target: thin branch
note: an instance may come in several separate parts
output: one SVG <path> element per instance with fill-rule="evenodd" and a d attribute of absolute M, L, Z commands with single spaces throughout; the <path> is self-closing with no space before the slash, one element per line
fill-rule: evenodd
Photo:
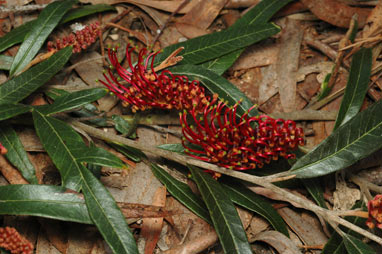
<path fill-rule="evenodd" d="M 156 147 L 141 144 L 136 141 L 131 140 L 109 133 L 79 122 L 72 120 L 67 120 L 73 125 L 84 130 L 90 135 L 100 139 L 130 146 L 138 149 L 146 153 L 162 157 L 179 163 L 185 165 L 189 164 L 230 176 L 264 187 L 284 197 L 288 202 L 297 203 L 302 207 L 315 213 L 322 217 L 330 223 L 335 224 L 340 224 L 374 241 L 382 245 L 382 238 L 379 237 L 361 228 L 338 216 L 335 212 L 328 210 L 306 201 L 306 200 L 271 183 L 269 178 L 260 177 L 235 171 L 234 171 L 219 167 L 215 165 L 201 161 L 176 153 L 163 150 Z"/>

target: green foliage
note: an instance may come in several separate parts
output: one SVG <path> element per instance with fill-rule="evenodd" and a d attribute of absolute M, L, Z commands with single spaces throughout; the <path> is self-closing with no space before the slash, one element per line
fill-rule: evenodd
<path fill-rule="evenodd" d="M 77 2 L 77 0 L 66 0 L 64 1 L 59 1 L 53 2 L 43 9 L 43 10 L 36 21 L 30 29 L 25 39 L 21 45 L 15 57 L 10 70 L 10 77 L 21 72 L 36 55 L 49 35 L 57 25 L 63 16 L 71 7 L 71 6 Z"/>
<path fill-rule="evenodd" d="M 0 55 L 0 70 L 10 70 L 12 62 L 13 62 L 13 57 L 5 55 Z"/>
<path fill-rule="evenodd" d="M 238 253 L 243 254 L 245 253 L 252 254 L 251 248 L 248 242 L 247 237 L 235 207 L 222 186 L 208 174 L 203 172 L 201 169 L 191 166 L 189 166 L 193 179 L 196 183 L 210 214 L 212 221 L 225 253 L 231 253 L 233 254 Z"/>
<path fill-rule="evenodd" d="M 8 152 L 5 155 L 8 160 L 20 171 L 22 175 L 29 183 L 36 184 L 38 183 L 34 166 L 30 161 L 26 153 L 22 144 L 13 128 L 10 125 L 0 124 L 0 143 L 7 148 Z"/>

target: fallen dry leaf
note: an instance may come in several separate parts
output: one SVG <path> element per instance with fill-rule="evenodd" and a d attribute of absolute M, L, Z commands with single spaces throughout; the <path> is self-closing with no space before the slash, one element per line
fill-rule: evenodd
<path fill-rule="evenodd" d="M 261 241 L 265 242 L 270 245 L 277 250 L 278 253 L 283 254 L 302 254 L 302 253 L 296 245 L 287 237 L 281 233 L 277 231 L 266 231 L 258 234 L 254 239 L 254 241 Z"/>

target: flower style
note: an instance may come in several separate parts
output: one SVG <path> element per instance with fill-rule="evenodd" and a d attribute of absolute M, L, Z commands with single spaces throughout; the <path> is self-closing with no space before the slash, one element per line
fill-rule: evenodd
<path fill-rule="evenodd" d="M 73 46 L 73 53 L 78 53 L 85 49 L 95 42 L 98 36 L 100 35 L 101 31 L 100 26 L 98 22 L 93 23 L 87 26 L 83 29 L 76 32 L 75 34 L 73 33 L 61 39 L 57 39 L 55 43 L 49 41 L 47 45 L 49 51 L 55 50 L 55 51 L 59 50 L 68 46 Z"/>
<path fill-rule="evenodd" d="M 205 161 L 215 163 L 223 167 L 236 170 L 242 170 L 253 169 L 257 167 L 261 168 L 266 163 L 276 160 L 280 157 L 288 158 L 295 158 L 295 156 L 291 151 L 297 149 L 298 145 L 304 145 L 304 136 L 302 128 L 296 128 L 295 122 L 290 120 L 276 119 L 263 115 L 253 117 L 249 117 L 249 113 L 253 107 L 240 118 L 236 117 L 238 103 L 229 108 L 225 102 L 221 101 L 204 107 L 202 116 L 198 118 L 198 112 L 193 108 L 187 112 L 180 113 L 180 120 L 184 137 L 182 141 L 186 153 L 195 158 Z M 195 125 L 189 125 L 187 117 L 189 113 Z"/>
<path fill-rule="evenodd" d="M 154 108 L 165 109 L 189 109 L 196 107 L 199 111 L 212 100 L 216 100 L 217 96 L 210 97 L 206 95 L 204 87 L 200 85 L 199 81 L 195 80 L 191 81 L 185 76 L 175 75 L 168 70 L 163 70 L 159 75 L 153 68 L 155 56 L 160 52 L 153 53 L 149 53 L 145 47 L 139 51 L 137 64 L 133 65 L 132 60 L 132 51 L 135 49 L 128 46 L 126 50 L 126 56 L 129 66 L 129 70 L 122 67 L 119 62 L 116 55 L 117 49 L 108 49 L 108 56 L 112 66 L 104 75 L 106 81 L 99 80 L 104 85 L 119 98 L 124 101 L 124 106 L 131 106 L 133 112 Z M 117 79 L 113 73 L 113 69 L 119 76 Z"/>
<path fill-rule="evenodd" d="M 7 227 L 3 228 L 0 228 L 0 247 L 10 251 L 13 254 L 32 254 L 34 248 L 33 244 L 29 242 L 29 241 L 19 234 L 15 228 Z"/>
<path fill-rule="evenodd" d="M 372 201 L 371 199 L 368 203 L 368 218 L 366 222 L 366 225 L 371 229 L 375 227 L 375 224 L 378 228 L 382 229 L 382 195 L 380 194 L 378 195 L 376 195 Z"/>

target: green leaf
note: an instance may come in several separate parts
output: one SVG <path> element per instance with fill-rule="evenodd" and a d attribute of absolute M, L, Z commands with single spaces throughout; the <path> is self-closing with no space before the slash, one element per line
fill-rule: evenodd
<path fill-rule="evenodd" d="M 243 115 L 253 104 L 244 93 L 243 93 L 235 86 L 227 80 L 217 74 L 202 67 L 193 65 L 180 65 L 170 69 L 173 74 L 180 74 L 189 76 L 190 78 L 199 80 L 211 93 L 217 93 L 220 99 L 227 101 L 229 105 L 233 106 L 235 104 L 240 100 L 242 100 L 237 109 L 239 115 Z M 254 108 L 250 113 L 251 116 L 258 115 L 258 111 Z"/>
<path fill-rule="evenodd" d="M 169 151 L 183 154 L 185 149 L 184 148 L 182 144 L 178 143 L 176 144 L 163 144 L 156 147 L 158 148 Z"/>
<path fill-rule="evenodd" d="M 174 178 L 163 169 L 159 166 L 155 164 L 151 164 L 151 168 L 154 174 L 158 180 L 160 180 L 163 185 L 165 185 L 168 192 L 180 202 L 201 218 L 210 224 L 212 224 L 208 211 L 203 201 L 196 195 L 192 191 L 188 185 L 183 183 L 179 181 Z"/>
<path fill-rule="evenodd" d="M 114 143 L 109 143 L 109 145 L 124 155 L 131 160 L 138 163 L 139 162 L 141 162 L 142 158 L 146 158 L 146 156 L 144 153 L 137 149 L 126 145 L 122 145 Z"/>
<path fill-rule="evenodd" d="M 71 7 L 78 0 L 66 0 L 64 1 L 59 1 L 53 2 L 43 9 L 38 18 L 34 24 L 31 28 L 25 39 L 21 45 L 16 55 L 12 64 L 10 72 L 10 77 L 21 72 L 36 55 L 49 35 L 57 25 L 63 16 Z"/>
<path fill-rule="evenodd" d="M 224 251 L 224 253 L 228 253 L 232 254 L 237 253 L 243 254 L 245 253 L 252 254 L 252 251 L 247 239 L 244 229 L 235 207 L 220 184 L 209 175 L 198 168 L 189 165 L 189 168 L 194 179 L 210 213 L 211 218 L 215 229 L 217 233 Z"/>
<path fill-rule="evenodd" d="M 112 120 L 113 120 L 115 125 L 115 129 L 124 135 L 130 137 L 131 135 L 135 135 L 135 131 L 137 127 L 137 119 L 136 115 L 138 114 L 134 114 L 134 118 L 132 122 L 129 122 L 127 121 L 122 117 L 118 115 L 114 115 L 112 116 Z"/>
<path fill-rule="evenodd" d="M 180 47 L 184 47 L 184 50 L 181 51 L 179 55 L 183 56 L 183 60 L 178 64 L 198 64 L 219 57 L 236 50 L 250 45 L 277 33 L 281 30 L 275 24 L 261 24 L 254 26 L 244 26 L 239 29 L 232 30 L 230 29 L 198 37 L 166 47 L 161 54 L 158 55 L 155 59 L 155 63 L 158 64 L 164 60 L 174 51 Z"/>
<path fill-rule="evenodd" d="M 66 47 L 55 54 L 45 61 L 37 65 L 26 71 L 20 75 L 6 82 L 0 86 L 0 104 L 7 104 L 15 103 L 20 101 L 26 97 L 53 77 L 63 67 L 70 57 L 72 53 L 72 47 Z"/>
<path fill-rule="evenodd" d="M 92 88 L 71 93 L 58 97 L 53 104 L 49 105 L 44 105 L 37 108 L 42 113 L 48 115 L 70 110 L 77 108 L 101 98 L 107 94 L 107 90 L 103 88 Z"/>
<path fill-rule="evenodd" d="M 323 189 L 321 185 L 321 180 L 320 178 L 317 178 L 313 179 L 301 179 L 301 180 L 305 187 L 311 195 L 315 201 L 318 205 L 324 208 L 327 208 L 323 194 Z"/>
<path fill-rule="evenodd" d="M 328 85 L 331 75 L 331 73 L 328 73 L 325 77 L 322 83 L 321 82 L 320 90 L 317 97 L 317 101 L 319 101 L 326 97 L 331 92 L 332 88 L 333 87 L 329 87 Z"/>
<path fill-rule="evenodd" d="M 258 195 L 251 191 L 240 183 L 236 182 L 231 179 L 223 183 L 224 192 L 228 195 L 232 202 L 245 208 L 256 213 L 264 218 L 272 225 L 274 229 L 280 232 L 289 237 L 289 234 L 286 225 L 281 217 L 268 201 L 262 198 Z"/>
<path fill-rule="evenodd" d="M 10 70 L 12 62 L 13 62 L 13 57 L 5 55 L 0 55 L 0 70 Z"/>
<path fill-rule="evenodd" d="M 3 120 L 14 117 L 15 116 L 28 112 L 30 109 L 30 108 L 31 107 L 20 104 L 0 104 L 0 121 Z M 1 93 L 1 89 L 0 87 L 0 91 Z"/>
<path fill-rule="evenodd" d="M 90 15 L 96 13 L 107 11 L 113 11 L 117 10 L 113 6 L 105 4 L 96 4 L 94 5 L 87 5 L 76 8 L 69 11 L 68 12 L 62 19 L 60 23 L 61 24 L 66 23 L 79 18 Z"/>
<path fill-rule="evenodd" d="M 369 48 L 363 48 L 355 53 L 352 60 L 348 81 L 346 87 L 344 96 L 342 100 L 338 115 L 335 123 L 334 130 L 354 117 L 360 110 L 362 105 L 368 88 L 368 84 L 370 79 L 372 63 L 372 50 Z"/>
<path fill-rule="evenodd" d="M 344 234 L 343 236 L 345 247 L 347 251 L 348 254 L 375 254 L 376 252 L 369 246 L 365 243 L 353 236 L 348 234 Z"/>
<path fill-rule="evenodd" d="M 80 135 L 69 126 L 63 122 L 54 118 L 47 116 L 36 110 L 32 112 L 36 131 L 45 149 L 58 169 L 62 179 L 63 187 L 77 191 L 81 189 L 82 180 L 80 174 L 81 163 L 77 160 L 77 156 L 87 149 Z"/>
<path fill-rule="evenodd" d="M 35 174 L 35 169 L 33 165 L 30 161 L 26 152 L 25 151 L 23 146 L 16 133 L 12 127 L 8 125 L 0 125 L 0 143 L 7 148 L 8 152 L 5 155 L 8 160 L 19 170 L 24 178 L 30 183 L 35 184 L 39 184 Z"/>
<path fill-rule="evenodd" d="M 40 185 L 14 185 L 0 186 L 0 214 L 5 215 L 24 215 L 37 216 L 61 220 L 88 224 L 92 224 L 92 223 L 83 199 L 80 195 L 67 192 L 65 188 L 56 186 Z"/>
<path fill-rule="evenodd" d="M 85 162 L 101 166 L 120 168 L 126 169 L 127 167 L 118 157 L 104 149 L 97 147 L 89 147 L 91 148 L 87 148 L 76 157 L 77 161 L 81 162 Z"/>
<path fill-rule="evenodd" d="M 36 23 L 36 19 L 32 21 L 28 22 L 14 29 L 2 37 L 0 39 L 0 52 L 1 52 L 14 45 L 23 41 L 26 35 Z"/>
<path fill-rule="evenodd" d="M 239 19 L 228 30 L 239 30 L 244 26 L 250 25 L 254 26 L 263 24 L 268 22 L 274 14 L 287 4 L 293 0 L 268 0 L 260 2 Z M 224 73 L 236 60 L 240 56 L 244 49 L 240 49 L 225 55 L 221 57 L 202 64 L 202 66 L 220 75 Z M 268 37 L 264 37 L 260 40 L 267 38 Z"/>
<path fill-rule="evenodd" d="M 123 254 L 131 254 L 135 253 L 138 254 L 138 250 L 134 238 L 122 213 L 112 196 L 108 191 L 89 170 L 82 165 L 79 166 L 80 172 L 83 182 L 82 188 L 89 214 L 92 220 L 114 253 Z"/>
<path fill-rule="evenodd" d="M 382 147 L 382 113 L 382 101 L 378 101 L 367 109 L 360 113 L 340 127 L 314 149 L 309 153 L 304 156 L 295 163 L 290 170 L 290 174 L 294 174 L 299 178 L 310 178 L 325 175 L 340 170 L 349 166 L 361 159 L 364 158 Z"/>

